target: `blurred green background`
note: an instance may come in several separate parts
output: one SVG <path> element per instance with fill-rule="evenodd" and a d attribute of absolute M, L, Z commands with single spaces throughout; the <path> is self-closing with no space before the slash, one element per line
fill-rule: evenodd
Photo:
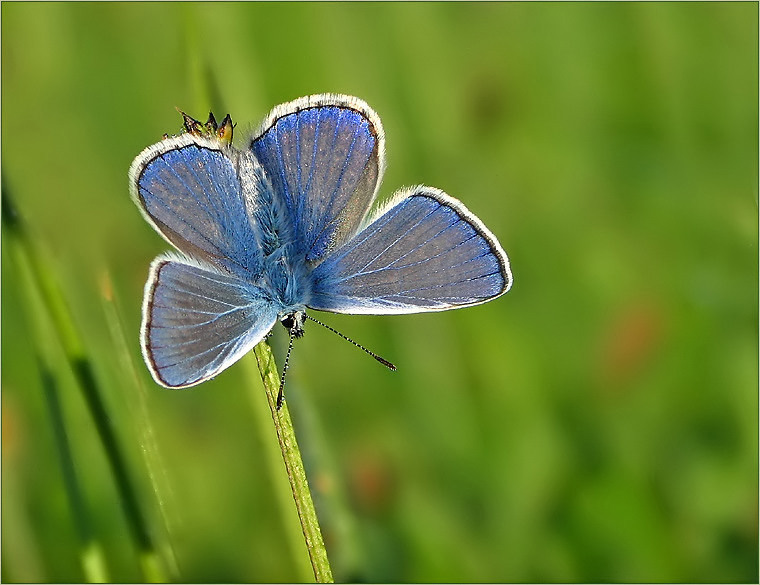
<path fill-rule="evenodd" d="M 201 387 L 184 391 L 162 390 L 151 381 L 137 347 L 141 300 L 149 262 L 168 245 L 146 224 L 130 200 L 126 174 L 132 159 L 146 146 L 181 128 L 175 105 L 204 120 L 210 108 L 237 121 L 237 144 L 274 105 L 314 92 L 357 94 L 377 110 L 386 129 L 388 162 L 381 200 L 403 185 L 427 183 L 458 197 L 498 236 L 512 263 L 516 283 L 505 298 L 463 311 L 398 317 L 315 315 L 398 365 L 394 374 L 313 323 L 292 354 L 287 396 L 312 483 L 337 581 L 544 581 L 757 582 L 758 570 L 758 7 L 757 3 L 284 4 L 2 3 L 2 180 L 63 291 L 99 382 L 165 576 L 175 581 L 287 581 L 308 578 L 280 469 L 260 380 L 249 357 Z M 92 418 L 40 303 L 31 302 L 5 229 L 2 260 L 2 580 L 8 581 L 79 581 L 84 579 L 74 513 L 65 492 L 56 438 L 35 355 L 51 363 L 84 507 L 112 581 L 144 579 Z"/>

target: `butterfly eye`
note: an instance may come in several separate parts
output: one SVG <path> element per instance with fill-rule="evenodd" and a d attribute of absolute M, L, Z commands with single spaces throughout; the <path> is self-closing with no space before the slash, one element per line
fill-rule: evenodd
<path fill-rule="evenodd" d="M 289 314 L 284 316 L 281 320 L 282 325 L 287 329 L 289 330 L 292 328 L 295 321 L 293 314 Z"/>

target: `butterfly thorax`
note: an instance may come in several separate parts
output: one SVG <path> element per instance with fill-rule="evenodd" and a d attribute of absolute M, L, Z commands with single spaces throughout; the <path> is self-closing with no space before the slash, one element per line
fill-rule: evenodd
<path fill-rule="evenodd" d="M 263 269 L 260 286 L 270 292 L 282 307 L 280 315 L 298 311 L 303 311 L 305 307 L 304 300 L 310 298 L 309 282 L 306 273 L 309 269 L 303 260 L 293 259 L 292 254 L 292 246 L 287 243 L 277 248 L 264 258 Z"/>

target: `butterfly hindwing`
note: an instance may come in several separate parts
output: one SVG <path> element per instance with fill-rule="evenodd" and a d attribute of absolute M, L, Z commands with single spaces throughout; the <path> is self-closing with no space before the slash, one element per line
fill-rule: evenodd
<path fill-rule="evenodd" d="M 316 265 L 334 249 L 354 235 L 372 203 L 383 172 L 384 148 L 383 131 L 378 117 L 364 102 L 355 98 L 325 94 L 304 98 L 279 106 L 273 110 L 251 140 L 251 151 L 266 170 L 275 191 L 282 199 L 294 231 L 294 252 L 303 255 L 311 265 Z"/>
<path fill-rule="evenodd" d="M 223 273 L 210 266 L 173 256 L 162 256 L 153 262 L 145 291 L 141 339 L 144 357 L 156 381 L 166 387 L 182 387 L 194 385 L 214 376 L 239 359 L 266 335 L 277 320 L 277 306 L 265 291 L 240 279 Z"/>
<path fill-rule="evenodd" d="M 392 203 L 352 239 L 328 256 L 312 273 L 312 295 L 308 306 L 315 309 L 343 313 L 392 314 L 443 310 L 482 303 L 506 292 L 511 284 L 511 275 L 507 258 L 497 240 L 478 219 L 457 200 L 436 189 L 428 187 L 418 187 L 393 199 Z"/>

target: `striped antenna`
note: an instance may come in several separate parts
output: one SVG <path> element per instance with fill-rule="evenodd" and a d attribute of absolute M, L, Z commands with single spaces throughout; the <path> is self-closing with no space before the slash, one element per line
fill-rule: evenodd
<path fill-rule="evenodd" d="M 392 371 L 396 371 L 395 365 L 358 343 L 326 324 L 306 314 L 306 318 L 311 321 L 317 323 L 365 352 Z"/>

